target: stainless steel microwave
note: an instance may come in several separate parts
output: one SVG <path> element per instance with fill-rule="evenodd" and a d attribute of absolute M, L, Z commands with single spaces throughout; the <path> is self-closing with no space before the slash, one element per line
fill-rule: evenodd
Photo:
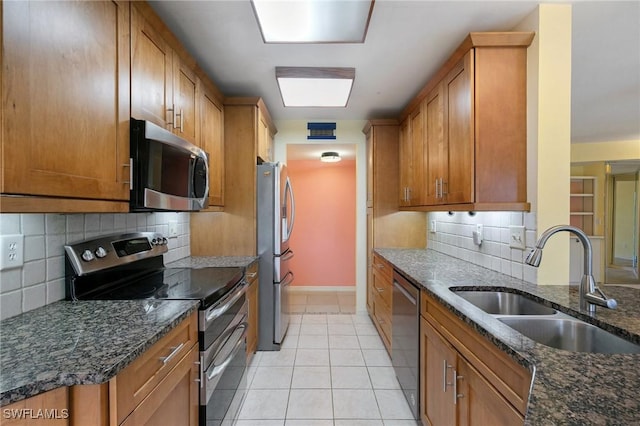
<path fill-rule="evenodd" d="M 207 153 L 198 147 L 151 122 L 132 118 L 130 124 L 130 151 L 131 161 L 130 211 L 134 212 L 162 210 L 167 211 L 194 211 L 208 207 L 209 179 L 209 161 Z"/>

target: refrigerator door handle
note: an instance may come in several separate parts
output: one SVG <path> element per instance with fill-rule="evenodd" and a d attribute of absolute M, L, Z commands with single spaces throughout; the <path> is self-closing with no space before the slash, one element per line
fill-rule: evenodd
<path fill-rule="evenodd" d="M 282 257 L 281 255 L 281 262 L 290 260 L 290 259 L 294 257 L 294 253 L 293 250 L 289 249 Z"/>
<path fill-rule="evenodd" d="M 293 272 L 291 271 L 289 271 L 285 276 L 281 282 L 280 285 L 283 287 L 285 287 L 289 285 L 293 282 L 295 277 Z"/>
<path fill-rule="evenodd" d="M 284 223 L 288 223 L 287 225 L 285 238 L 283 238 L 283 241 L 288 241 L 291 235 L 293 228 L 295 220 L 295 201 L 291 183 L 289 177 L 287 177 L 285 187 L 285 205 L 284 210 L 286 216 L 287 212 L 287 205 L 290 198 L 290 216 L 291 220 L 289 222 L 286 217 L 284 219 Z"/>

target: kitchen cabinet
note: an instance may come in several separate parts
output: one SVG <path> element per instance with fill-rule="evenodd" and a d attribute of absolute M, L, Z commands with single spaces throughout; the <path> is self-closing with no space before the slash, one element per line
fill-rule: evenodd
<path fill-rule="evenodd" d="M 265 162 L 269 162 L 273 161 L 273 144 L 274 132 L 273 134 L 274 127 L 270 123 L 270 119 L 267 110 L 258 108 L 258 133 L 257 137 L 258 143 L 258 156 Z"/>
<path fill-rule="evenodd" d="M 198 120 L 199 112 L 198 94 L 199 82 L 194 69 L 178 53 L 165 38 L 166 31 L 162 28 L 158 29 L 145 17 L 144 12 L 134 5 L 131 12 L 131 114 L 134 118 L 150 121 L 171 131 L 197 146 L 199 126 Z"/>
<path fill-rule="evenodd" d="M 2 424 L 8 426 L 65 426 L 69 425 L 70 416 L 69 403 L 69 395 L 67 387 L 61 387 L 2 407 Z M 40 413 L 41 417 L 37 418 Z"/>
<path fill-rule="evenodd" d="M 209 211 L 213 207 L 220 207 L 224 206 L 225 173 L 224 155 L 225 151 L 224 142 L 224 111 L 223 106 L 218 100 L 216 96 L 207 84 L 202 84 L 202 90 L 200 94 L 200 115 L 201 119 L 200 140 L 199 146 L 209 155 Z"/>
<path fill-rule="evenodd" d="M 420 345 L 421 357 L 420 361 L 421 417 L 424 425 L 484 425 L 488 424 L 505 425 L 523 424 L 531 378 L 530 372 L 476 332 L 423 291 L 421 298 L 421 317 L 420 321 L 421 339 Z"/>
<path fill-rule="evenodd" d="M 533 39 L 534 33 L 471 33 L 405 109 L 399 119 L 408 122 L 409 142 L 403 140 L 401 146 L 400 169 L 409 171 L 409 180 L 420 180 L 409 193 L 419 191 L 407 201 L 402 186 L 400 195 L 402 210 L 436 211 L 469 210 L 501 210 L 528 211 L 530 207 L 526 195 L 526 49 Z"/>
<path fill-rule="evenodd" d="M 381 262 L 374 260 L 374 247 L 393 247 L 424 248 L 426 244 L 426 215 L 420 212 L 399 212 L 398 193 L 399 183 L 402 178 L 399 168 L 399 152 L 398 145 L 403 139 L 402 127 L 393 119 L 370 120 L 363 130 L 366 136 L 367 170 L 367 308 L 375 323 L 380 325 L 380 321 L 387 321 L 386 330 L 383 340 L 389 349 L 391 340 L 390 329 L 390 298 L 386 311 L 379 302 L 377 309 L 375 303 L 377 291 L 375 282 L 381 279 L 378 273 L 374 278 L 375 265 Z M 391 271 L 385 279 L 391 280 Z"/>
<path fill-rule="evenodd" d="M 373 306 L 371 315 L 374 323 L 379 333 L 388 352 L 391 353 L 391 341 L 392 337 L 391 322 L 392 293 L 393 289 L 393 269 L 391 265 L 381 257 L 374 253 L 372 261 L 372 272 L 373 278 L 370 284 L 371 288 L 367 291 L 373 294 Z"/>
<path fill-rule="evenodd" d="M 121 371 L 107 383 L 96 385 L 77 385 L 70 388 L 70 420 L 72 426 L 79 426 L 89 424 L 100 426 L 115 425 L 137 425 L 176 424 L 194 426 L 198 424 L 199 393 L 199 360 L 197 312 L 194 312 Z"/>
<path fill-rule="evenodd" d="M 259 291 L 258 268 L 258 262 L 255 262 L 248 268 L 246 273 L 249 284 L 249 287 L 247 291 L 248 313 L 247 349 L 248 360 L 247 365 L 250 365 L 250 360 L 257 349 L 258 335 L 258 320 L 259 316 L 258 305 Z"/>
<path fill-rule="evenodd" d="M 400 206 L 419 206 L 424 204 L 424 175 L 425 171 L 424 164 L 424 143 L 423 132 L 424 128 L 423 121 L 424 116 L 422 108 L 416 108 L 403 123 L 403 127 L 401 135 L 402 139 L 400 143 L 401 156 L 402 184 L 400 194 Z"/>
<path fill-rule="evenodd" d="M 270 134 L 275 135 L 276 129 L 261 98 L 226 98 L 224 106 L 224 162 L 225 168 L 224 191 L 224 212 L 200 212 L 191 214 L 191 255 L 196 256 L 256 256 L 256 201 L 257 191 L 256 186 L 257 160 L 259 148 L 259 138 L 264 125 L 268 126 Z"/>
<path fill-rule="evenodd" d="M 2 2 L 2 85 L 6 89 L 2 101 L 2 132 L 1 187 L 3 212 L 55 212 L 92 211 L 119 212 L 128 211 L 129 187 L 129 94 L 130 66 L 129 29 L 130 7 L 129 2 L 102 1 L 98 2 Z"/>

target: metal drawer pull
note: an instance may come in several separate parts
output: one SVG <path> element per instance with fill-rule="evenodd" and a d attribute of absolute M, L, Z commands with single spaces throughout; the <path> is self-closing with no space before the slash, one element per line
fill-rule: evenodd
<path fill-rule="evenodd" d="M 184 345 L 184 341 L 183 343 L 181 343 L 177 346 L 172 348 L 172 351 L 168 356 L 164 357 L 160 357 L 160 361 L 161 359 L 164 365 L 166 365 L 172 358 L 178 354 Z"/>
<path fill-rule="evenodd" d="M 253 278 L 257 276 L 257 272 L 252 272 L 254 273 L 248 273 L 247 276 L 249 279 Z"/>

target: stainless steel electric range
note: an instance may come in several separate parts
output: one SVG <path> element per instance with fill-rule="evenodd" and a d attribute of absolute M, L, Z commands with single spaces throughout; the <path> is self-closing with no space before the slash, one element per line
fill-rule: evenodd
<path fill-rule="evenodd" d="M 129 300 L 134 299 L 199 300 L 200 400 L 200 425 L 212 426 L 233 423 L 237 417 L 246 389 L 246 357 L 247 311 L 246 291 L 248 286 L 244 276 L 244 268 L 234 267 L 212 268 L 168 268 L 164 266 L 162 254 L 168 251 L 166 238 L 159 233 L 141 232 L 107 236 L 66 245 L 66 299 L 71 300 Z"/>

